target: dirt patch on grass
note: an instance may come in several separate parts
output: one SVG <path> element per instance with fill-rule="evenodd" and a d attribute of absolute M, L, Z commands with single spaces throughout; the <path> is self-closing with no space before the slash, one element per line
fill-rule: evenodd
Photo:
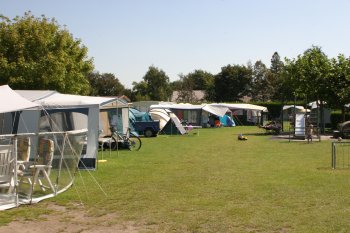
<path fill-rule="evenodd" d="M 64 232 L 77 233 L 103 233 L 135 233 L 139 232 L 152 231 L 149 227 L 143 224 L 138 224 L 132 221 L 122 222 L 118 221 L 118 215 L 114 213 L 111 213 L 98 216 L 92 216 L 84 207 L 76 206 L 73 208 L 68 208 L 67 207 L 51 204 L 46 207 L 53 211 L 48 215 L 41 216 L 39 220 L 31 221 L 20 219 L 12 222 L 6 226 L 0 227 L 0 232 L 23 233 L 34 233 L 43 232 L 60 233 Z"/>

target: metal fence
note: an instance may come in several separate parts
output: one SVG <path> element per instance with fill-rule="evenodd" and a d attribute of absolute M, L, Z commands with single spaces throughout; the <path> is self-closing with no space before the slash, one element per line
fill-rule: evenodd
<path fill-rule="evenodd" d="M 350 167 L 350 141 L 340 141 L 336 142 L 332 142 L 332 150 L 331 165 L 333 169 L 340 168 L 345 169 L 349 169 Z"/>

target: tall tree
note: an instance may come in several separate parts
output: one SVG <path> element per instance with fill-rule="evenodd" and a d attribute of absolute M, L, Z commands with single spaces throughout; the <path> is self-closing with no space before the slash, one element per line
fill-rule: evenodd
<path fill-rule="evenodd" d="M 56 90 L 63 93 L 80 94 L 87 94 L 91 91 L 87 75 L 93 71 L 93 61 L 87 57 L 87 48 L 83 45 L 79 39 L 74 39 L 67 29 L 60 26 L 55 19 L 50 19 L 43 16 L 36 18 L 30 12 L 26 12 L 23 17 L 17 17 L 12 20 L 3 16 L 0 17 L 0 84 L 7 84 L 16 89 L 47 89 Z"/>
<path fill-rule="evenodd" d="M 216 98 L 214 99 L 218 102 L 231 101 L 240 101 L 240 99 L 246 95 L 250 94 L 251 81 L 252 75 L 252 71 L 250 67 L 237 65 L 228 65 L 221 68 L 221 72 L 215 76 L 215 92 Z"/>
<path fill-rule="evenodd" d="M 173 85 L 173 90 L 175 90 L 179 91 L 179 94 L 178 101 L 183 102 L 188 102 L 195 103 L 199 101 L 196 97 L 193 91 L 196 90 L 201 90 L 205 92 L 205 96 L 209 96 L 207 94 L 207 90 L 211 87 L 213 86 L 214 80 L 214 75 L 208 72 L 201 70 L 195 70 L 195 71 L 186 75 L 180 75 L 180 80 L 173 82 L 172 87 Z"/>
<path fill-rule="evenodd" d="M 109 73 L 105 73 L 101 74 L 97 72 L 95 72 L 90 74 L 89 73 L 88 77 L 90 84 L 92 88 L 91 89 L 90 95 L 99 96 L 116 96 L 124 94 L 125 88 L 120 82 L 118 78 L 116 78 L 114 74 Z"/>
<path fill-rule="evenodd" d="M 251 91 L 252 99 L 255 101 L 265 101 L 270 100 L 271 95 L 273 91 L 267 78 L 268 69 L 267 68 L 263 62 L 259 60 L 254 64 L 252 74 L 252 87 Z"/>
<path fill-rule="evenodd" d="M 272 100 L 276 100 L 284 102 L 285 101 L 289 101 L 294 100 L 294 96 L 292 87 L 289 82 L 290 81 L 289 77 L 285 72 L 284 62 L 282 61 L 278 52 L 275 52 L 272 57 L 271 59 L 271 63 L 270 68 L 266 74 L 266 78 L 270 86 L 270 90 L 271 98 Z"/>
<path fill-rule="evenodd" d="M 295 73 L 291 76 L 293 82 L 295 86 L 295 94 L 300 97 L 307 99 L 308 101 L 313 100 L 318 101 L 315 103 L 320 103 L 320 115 L 321 131 L 324 132 L 324 120 L 323 116 L 324 106 L 324 102 L 330 94 L 330 89 L 328 81 L 330 72 L 330 61 L 320 47 L 313 46 L 302 54 L 304 55 L 299 55 L 296 61 L 291 64 Z"/>
<path fill-rule="evenodd" d="M 281 61 L 280 57 L 278 53 L 279 52 L 275 52 L 272 56 L 271 61 L 270 69 L 272 73 L 276 74 L 280 74 L 282 72 L 284 64 L 283 65 L 283 61 Z"/>
<path fill-rule="evenodd" d="M 139 83 L 135 82 L 133 84 L 133 89 L 135 92 L 136 96 L 139 96 L 139 98 L 146 98 L 152 100 L 161 100 L 165 101 L 169 99 L 171 94 L 170 82 L 168 77 L 165 72 L 153 66 L 150 66 L 149 69 L 143 78 L 143 79 L 144 80 Z"/>
<path fill-rule="evenodd" d="M 208 86 L 212 84 L 214 80 L 214 75 L 211 74 L 211 73 L 201 70 L 195 70 L 195 71 L 186 75 L 187 78 L 190 79 L 193 84 L 193 89 L 196 90 L 205 90 L 209 87 Z"/>
<path fill-rule="evenodd" d="M 191 103 L 196 102 L 194 92 L 193 94 L 194 86 L 194 82 L 187 76 L 180 74 L 180 87 L 178 90 L 178 96 L 176 100 L 178 102 L 184 102 Z"/>
<path fill-rule="evenodd" d="M 330 90 L 329 95 L 327 99 L 327 103 L 331 106 L 342 110 L 342 120 L 345 121 L 345 104 L 348 104 L 350 101 L 350 57 L 346 58 L 343 54 L 339 54 L 337 58 L 331 59 L 331 68 L 328 83 Z"/>
<path fill-rule="evenodd" d="M 140 81 L 142 82 L 133 82 L 132 85 L 133 85 L 132 92 L 132 97 L 131 97 L 133 101 L 142 101 L 151 100 L 150 96 L 149 95 L 148 88 L 148 84 L 144 81 Z"/>
<path fill-rule="evenodd" d="M 313 46 L 302 54 L 304 55 L 299 55 L 295 62 L 296 68 L 296 75 L 293 75 L 294 81 L 297 85 L 296 93 L 298 96 L 305 97 L 310 100 L 325 100 L 329 94 L 329 89 L 327 79 L 329 75 L 330 67 L 330 61 L 320 47 Z"/>

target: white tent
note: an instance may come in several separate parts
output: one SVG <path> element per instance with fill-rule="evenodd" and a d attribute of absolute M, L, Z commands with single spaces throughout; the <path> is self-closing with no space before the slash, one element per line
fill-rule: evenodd
<path fill-rule="evenodd" d="M 190 110 L 203 110 L 217 116 L 224 116 L 227 111 L 229 111 L 230 110 L 226 107 L 222 106 L 216 106 L 205 104 L 200 105 L 184 104 L 160 104 L 158 105 L 151 105 L 150 109 L 160 108 L 165 109 L 171 109 Z"/>
<path fill-rule="evenodd" d="M 93 168 L 96 160 L 98 148 L 99 148 L 98 142 L 100 123 L 100 109 L 117 108 L 127 108 L 128 104 L 120 100 L 116 97 L 98 97 L 63 94 L 53 91 L 41 91 L 19 90 L 17 92 L 24 97 L 42 105 L 48 112 L 52 111 L 56 111 L 64 109 L 75 109 L 76 113 L 72 113 L 75 130 L 86 128 L 88 129 L 86 153 L 82 155 L 81 163 L 82 161 L 83 165 L 79 167 L 87 166 Z M 128 126 L 128 110 L 124 109 L 122 114 L 123 128 L 123 132 L 126 133 Z M 80 109 L 88 109 L 87 112 Z"/>
<path fill-rule="evenodd" d="M 39 132 L 39 122 L 40 112 L 44 109 L 40 104 L 27 100 L 7 86 L 0 86 L 0 97 L 2 100 L 0 103 L 0 146 L 1 150 L 0 163 L 2 167 L 8 167 L 9 169 L 1 169 L 0 200 L 0 210 L 8 209 L 23 204 L 35 203 L 39 201 L 56 195 L 66 190 L 72 185 L 74 174 L 81 151 L 83 141 L 86 136 L 86 130 L 58 132 Z M 6 177 L 10 177 L 11 181 L 6 181 Z"/>
<path fill-rule="evenodd" d="M 262 119 L 263 115 L 263 113 L 267 113 L 268 111 L 266 107 L 257 105 L 242 103 L 212 103 L 214 104 L 210 104 L 210 106 L 222 107 L 226 107 L 230 110 L 232 111 L 232 116 L 235 120 L 239 122 L 242 120 L 246 121 L 246 122 L 251 124 L 255 124 L 259 123 Z"/>
<path fill-rule="evenodd" d="M 158 120 L 159 122 L 160 128 L 160 132 L 163 129 L 170 119 L 169 113 L 172 112 L 168 109 L 151 109 L 149 112 L 153 120 Z"/>
<path fill-rule="evenodd" d="M 0 109 L 0 113 L 11 112 L 27 109 L 39 107 L 40 105 L 36 103 L 34 103 L 24 98 L 11 89 L 8 85 L 2 85 L 4 86 L 0 86 L 0 96 L 1 102 Z"/>
<path fill-rule="evenodd" d="M 186 133 L 186 129 L 182 126 L 180 121 L 176 115 L 168 109 L 158 109 L 154 108 L 149 111 L 150 114 L 153 120 L 158 120 L 160 125 L 160 132 L 162 132 L 166 134 L 180 134 L 182 135 Z M 172 130 L 172 126 L 174 126 L 174 130 Z"/>
<path fill-rule="evenodd" d="M 204 126 L 207 124 L 208 120 L 208 113 L 209 113 L 218 117 L 221 117 L 225 115 L 225 113 L 229 111 L 228 107 L 222 106 L 214 106 L 206 104 L 199 105 L 185 104 L 177 104 L 165 103 L 167 104 L 152 105 L 151 104 L 150 109 L 169 109 L 177 115 L 177 116 L 180 120 L 184 120 L 194 125 Z"/>

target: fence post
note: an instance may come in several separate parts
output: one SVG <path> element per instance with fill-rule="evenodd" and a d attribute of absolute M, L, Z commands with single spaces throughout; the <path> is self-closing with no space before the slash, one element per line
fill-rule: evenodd
<path fill-rule="evenodd" d="M 335 142 L 332 142 L 332 168 L 335 169 L 336 167 L 336 151 Z"/>

